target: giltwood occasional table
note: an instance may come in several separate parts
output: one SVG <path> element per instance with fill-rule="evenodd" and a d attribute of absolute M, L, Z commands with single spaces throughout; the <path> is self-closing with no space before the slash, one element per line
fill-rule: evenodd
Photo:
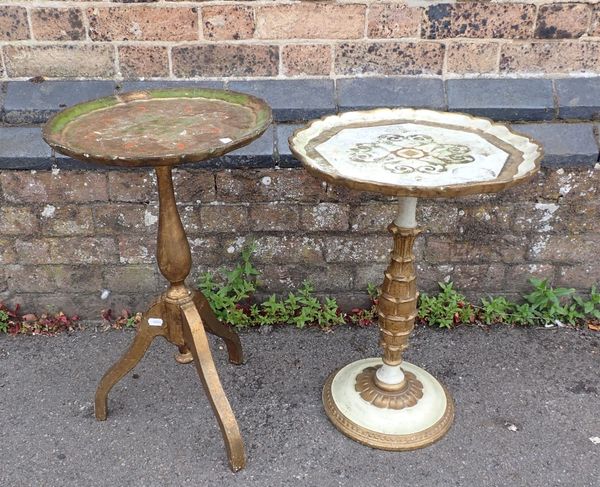
<path fill-rule="evenodd" d="M 417 313 L 417 292 L 413 250 L 413 244 L 420 231 L 416 221 L 417 197 L 450 197 L 499 191 L 527 180 L 538 171 L 542 152 L 538 144 L 501 124 L 463 114 L 410 109 L 382 109 L 344 113 L 313 121 L 290 136 L 290 149 L 310 173 L 332 184 L 340 184 L 353 189 L 373 191 L 398 197 L 399 205 L 397 216 L 388 228 L 394 239 L 391 261 L 385 273 L 378 303 L 378 312 L 383 359 L 371 358 L 356 361 L 332 373 L 324 385 L 323 398 L 326 413 L 335 426 L 350 438 L 373 447 L 389 450 L 410 450 L 426 446 L 441 438 L 450 428 L 454 415 L 453 401 L 446 388 L 425 370 L 402 360 Z"/>
<path fill-rule="evenodd" d="M 95 413 L 99 421 L 107 418 L 107 396 L 112 387 L 139 362 L 155 337 L 162 336 L 179 348 L 176 361 L 183 363 L 194 362 L 220 426 L 225 442 L 231 468 L 235 471 L 245 467 L 245 455 L 243 443 L 235 417 L 220 382 L 210 351 L 206 331 L 224 339 L 231 363 L 241 364 L 243 360 L 242 349 L 238 336 L 216 318 L 206 299 L 199 291 L 188 288 L 185 282 L 191 268 L 190 247 L 176 205 L 172 179 L 172 167 L 183 163 L 196 162 L 219 156 L 253 141 L 263 133 L 271 122 L 271 111 L 264 101 L 244 94 L 219 90 L 193 89 L 172 89 L 127 93 L 75 105 L 56 115 L 44 127 L 43 136 L 47 143 L 59 152 L 80 160 L 115 166 L 141 167 L 150 166 L 155 168 L 159 197 L 159 213 L 157 259 L 160 271 L 170 284 L 166 292 L 156 299 L 144 315 L 132 344 L 119 361 L 112 366 L 103 377 L 96 392 Z"/>

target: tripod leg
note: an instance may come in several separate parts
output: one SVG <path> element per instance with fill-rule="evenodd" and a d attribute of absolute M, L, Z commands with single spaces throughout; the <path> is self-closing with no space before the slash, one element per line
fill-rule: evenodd
<path fill-rule="evenodd" d="M 154 338 L 163 334 L 164 323 L 161 327 L 152 327 L 148 325 L 148 316 L 160 316 L 160 307 L 157 303 L 151 307 L 149 312 L 145 314 L 138 330 L 131 345 L 119 360 L 107 371 L 101 380 L 96 392 L 95 399 L 95 415 L 97 420 L 106 420 L 107 416 L 107 402 L 108 394 L 114 385 L 136 366 L 144 355 Z"/>
<path fill-rule="evenodd" d="M 223 389 L 213 360 L 202 320 L 194 303 L 189 302 L 181 305 L 183 317 L 183 328 L 185 341 L 193 356 L 195 365 L 220 426 L 227 450 L 230 466 L 233 471 L 237 471 L 245 467 L 246 461 L 243 442 L 236 419 Z"/>
<path fill-rule="evenodd" d="M 243 352 L 240 340 L 238 334 L 231 330 L 228 326 L 224 324 L 216 317 L 204 295 L 200 291 L 195 291 L 193 295 L 193 299 L 206 330 L 210 333 L 223 339 L 225 342 L 228 352 L 230 362 L 238 365 L 244 362 Z"/>

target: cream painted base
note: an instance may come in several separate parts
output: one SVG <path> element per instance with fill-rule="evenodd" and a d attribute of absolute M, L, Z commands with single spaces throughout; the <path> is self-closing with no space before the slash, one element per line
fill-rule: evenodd
<path fill-rule="evenodd" d="M 354 362 L 331 374 L 326 383 L 323 392 L 323 399 L 326 412 L 333 424 L 348 437 L 366 445 L 380 449 L 397 451 L 418 449 L 429 445 L 440 439 L 450 428 L 454 415 L 454 406 L 453 401 L 446 389 L 428 372 L 410 363 L 402 362 L 402 368 L 406 371 L 414 373 L 423 385 L 423 396 L 415 406 L 399 410 L 379 408 L 364 400 L 355 389 L 355 377 L 366 368 L 383 364 L 381 358 L 370 358 Z"/>

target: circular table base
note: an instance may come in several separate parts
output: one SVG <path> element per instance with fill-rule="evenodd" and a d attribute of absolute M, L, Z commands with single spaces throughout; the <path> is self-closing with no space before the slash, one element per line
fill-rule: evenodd
<path fill-rule="evenodd" d="M 401 409 L 380 408 L 363 399 L 355 389 L 356 376 L 366 368 L 380 366 L 383 361 L 379 358 L 370 358 L 354 362 L 332 373 L 326 381 L 323 392 L 323 400 L 326 413 L 334 425 L 348 437 L 365 445 L 380 449 L 395 451 L 411 450 L 426 447 L 443 437 L 451 426 L 454 416 L 454 402 L 445 387 L 426 371 L 410 363 L 402 362 L 402 369 L 406 372 L 412 372 L 423 385 L 423 396 L 414 406 Z"/>

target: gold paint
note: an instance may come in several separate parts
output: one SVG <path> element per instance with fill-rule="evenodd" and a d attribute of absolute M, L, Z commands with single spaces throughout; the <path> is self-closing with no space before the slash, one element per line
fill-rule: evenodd
<path fill-rule="evenodd" d="M 416 237 L 422 231 L 418 228 L 400 228 L 393 223 L 388 226 L 388 231 L 394 236 L 394 245 L 391 255 L 391 260 L 385 272 L 378 303 L 378 309 L 380 332 L 380 344 L 383 349 L 383 362 L 393 367 L 402 363 L 402 351 L 408 347 L 408 338 L 414 327 L 414 322 L 417 315 L 417 304 L 418 296 L 414 263 L 413 245 Z"/>
<path fill-rule="evenodd" d="M 245 466 L 244 446 L 236 420 L 220 382 L 207 341 L 206 331 L 225 340 L 230 362 L 240 364 L 244 361 L 239 336 L 217 319 L 201 292 L 189 289 L 185 284 L 191 268 L 190 248 L 176 205 L 172 181 L 171 166 L 214 158 L 246 145 L 259 137 L 270 125 L 272 118 L 271 108 L 262 99 L 232 91 L 185 88 L 125 93 L 75 105 L 55 115 L 44 126 L 42 133 L 44 140 L 59 153 L 84 161 L 100 163 L 111 166 L 156 167 L 159 196 L 159 219 L 157 257 L 159 269 L 170 284 L 169 289 L 157 299 L 143 316 L 139 329 L 131 345 L 118 362 L 109 369 L 101 380 L 95 395 L 95 413 L 98 420 L 107 419 L 107 398 L 112 387 L 137 365 L 155 338 L 161 336 L 179 348 L 176 360 L 180 363 L 195 362 L 197 370 L 222 431 L 231 467 L 235 472 Z M 141 126 L 127 122 L 141 115 L 162 123 L 181 108 L 176 124 L 168 125 L 170 132 L 157 122 Z M 188 134 L 182 130 L 173 135 L 173 128 L 193 112 L 197 115 L 197 132 Z M 142 135 L 159 141 L 153 146 L 145 142 L 142 148 L 138 145 Z M 96 138 L 104 135 L 114 135 L 109 143 L 100 143 Z M 160 144 L 166 136 L 175 146 L 175 150 Z M 162 326 L 150 326 L 150 318 L 162 320 Z M 146 133 L 131 133 L 127 126 Z M 74 126 L 81 131 L 71 138 Z M 212 117 L 213 124 L 208 124 L 205 119 Z M 106 128 L 106 132 L 100 131 L 100 124 Z M 186 135 L 191 142 L 184 145 Z M 124 140 L 124 134 L 133 140 Z"/>
<path fill-rule="evenodd" d="M 423 385 L 412 372 L 404 371 L 405 379 L 403 382 L 397 385 L 390 385 L 382 383 L 376 378 L 376 372 L 379 367 L 366 367 L 356 378 L 355 389 L 363 399 L 377 407 L 381 408 L 394 409 L 399 410 L 416 405 L 419 400 L 423 397 Z"/>
<path fill-rule="evenodd" d="M 107 397 L 113 386 L 138 364 L 155 337 L 161 336 L 178 347 L 180 353 L 175 359 L 180 363 L 194 363 L 221 429 L 227 450 L 230 465 L 233 472 L 245 467 L 245 455 L 243 443 L 237 422 L 220 382 L 212 357 L 206 335 L 207 331 L 225 340 L 231 363 L 240 364 L 244 361 L 239 336 L 217 319 L 202 293 L 191 290 L 183 283 L 191 270 L 191 257 L 189 244 L 175 202 L 170 167 L 156 167 L 159 193 L 159 221 L 157 259 L 160 271 L 170 283 L 168 290 L 160 296 L 143 316 L 139 329 L 131 345 L 118 362 L 113 365 L 103 377 L 96 392 L 95 403 L 95 412 L 97 420 L 105 420 L 107 416 Z M 159 318 L 164 321 L 161 326 L 150 326 L 148 318 Z"/>

